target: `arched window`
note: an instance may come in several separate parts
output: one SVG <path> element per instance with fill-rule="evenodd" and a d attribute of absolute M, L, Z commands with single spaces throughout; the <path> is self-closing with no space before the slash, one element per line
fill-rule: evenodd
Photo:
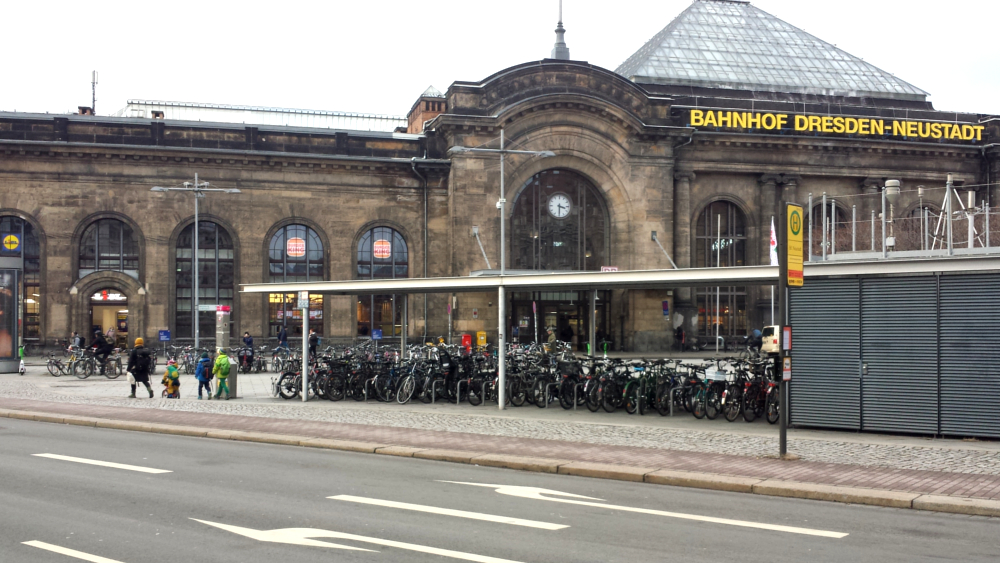
<path fill-rule="evenodd" d="M 715 201 L 708 205 L 698 217 L 695 235 L 695 267 L 729 267 L 746 265 L 746 224 L 744 214 L 735 204 L 725 201 Z M 718 323 L 718 335 L 725 337 L 747 334 L 746 287 L 712 287 L 697 289 L 699 335 L 714 339 Z"/>
<path fill-rule="evenodd" d="M 0 238 L 4 243 L 0 248 L 0 256 L 18 258 L 23 258 L 22 311 L 23 337 L 27 339 L 40 339 L 40 246 L 38 238 L 31 224 L 16 216 L 0 216 Z"/>
<path fill-rule="evenodd" d="M 306 225 L 294 224 L 280 227 L 272 237 L 269 243 L 268 261 L 269 267 L 269 281 L 273 283 L 319 281 L 324 280 L 325 262 L 325 253 L 322 241 L 317 232 Z M 296 335 L 301 338 L 301 310 L 296 308 L 297 296 L 293 294 L 269 294 L 269 336 L 276 336 L 283 325 L 287 328 L 290 338 Z M 310 325 L 318 334 L 323 335 L 323 299 L 321 295 L 310 295 L 309 317 Z"/>
<path fill-rule="evenodd" d="M 511 218 L 511 261 L 514 268 L 537 270 L 598 270 L 608 264 L 608 220 L 604 200 L 597 188 L 585 177 L 571 170 L 553 169 L 535 174 L 517 195 Z"/>
<path fill-rule="evenodd" d="M 198 293 L 200 305 L 233 305 L 235 286 L 235 256 L 232 238 L 226 230 L 214 222 L 199 221 L 198 226 Z M 184 228 L 178 238 L 175 251 L 176 261 L 176 311 L 175 338 L 193 338 L 192 312 L 194 307 L 194 280 L 193 276 L 194 236 L 194 223 Z M 200 336 L 210 340 L 215 334 L 215 312 L 203 311 L 198 314 Z"/>
<path fill-rule="evenodd" d="M 357 250 L 357 274 L 359 279 L 388 279 L 408 277 L 408 248 L 404 238 L 399 232 L 389 227 L 375 227 L 363 233 L 359 240 Z M 373 295 L 371 296 L 359 296 L 357 312 L 359 336 L 371 336 L 371 330 L 381 330 L 383 337 L 400 336 L 402 328 L 402 295 Z"/>
<path fill-rule="evenodd" d="M 130 226 L 117 219 L 108 218 L 95 221 L 86 228 L 80 241 L 79 266 L 78 277 L 83 277 L 95 271 L 109 270 L 122 272 L 134 278 L 138 278 L 139 260 L 139 246 L 137 237 Z"/>

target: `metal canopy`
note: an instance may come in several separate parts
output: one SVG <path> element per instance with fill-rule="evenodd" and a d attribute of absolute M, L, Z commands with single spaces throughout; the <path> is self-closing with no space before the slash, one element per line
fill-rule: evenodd
<path fill-rule="evenodd" d="M 486 275 L 458 277 L 327 281 L 319 282 L 242 284 L 242 293 L 291 293 L 308 290 L 311 294 L 344 295 L 449 293 L 484 292 L 504 288 L 509 291 L 597 290 L 618 289 L 671 289 L 680 287 L 757 285 L 774 285 L 778 279 L 778 266 L 745 266 L 724 268 L 698 268 L 670 270 L 644 270 L 613 272 L 567 272 L 515 275 Z M 805 277 L 836 277 L 866 275 L 918 275 L 922 274 L 1000 271 L 1000 256 L 959 257 L 867 261 L 805 262 Z"/>
<path fill-rule="evenodd" d="M 298 291 L 308 291 L 313 294 L 335 295 L 449 293 L 494 291 L 502 287 L 514 291 L 621 289 L 671 289 L 677 287 L 729 285 L 771 285 L 777 280 L 778 268 L 770 266 L 750 266 L 727 268 L 701 268 L 677 270 L 646 270 L 615 272 L 567 272 L 527 275 L 387 279 L 377 280 L 355 280 L 320 282 L 248 284 L 242 285 L 243 293 L 290 293 Z"/>

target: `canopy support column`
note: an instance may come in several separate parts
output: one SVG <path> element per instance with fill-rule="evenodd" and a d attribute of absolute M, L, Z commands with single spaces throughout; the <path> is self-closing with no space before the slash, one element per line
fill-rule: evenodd
<path fill-rule="evenodd" d="M 506 315 L 505 288 L 501 285 L 498 289 L 498 338 L 497 351 L 498 373 L 498 406 L 499 410 L 504 410 L 505 406 L 506 378 L 506 368 L 505 364 L 506 354 L 505 332 L 506 324 Z"/>
<path fill-rule="evenodd" d="M 590 305 L 588 317 L 589 327 L 589 346 L 588 353 L 592 356 L 596 356 L 597 352 L 596 347 L 597 343 L 596 336 L 596 312 L 597 290 L 595 289 L 590 292 Z"/>

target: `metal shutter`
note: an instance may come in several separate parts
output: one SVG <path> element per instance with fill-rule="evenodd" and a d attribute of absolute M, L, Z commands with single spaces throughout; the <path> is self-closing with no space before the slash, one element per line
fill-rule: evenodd
<path fill-rule="evenodd" d="M 1000 302 L 997 298 L 1000 293 L 1000 276 L 993 274 L 976 275 L 949 275 L 940 277 L 941 433 L 950 435 L 1000 437 L 1000 367 L 996 360 L 1000 353 Z"/>
<path fill-rule="evenodd" d="M 836 279 L 814 280 L 810 279 L 800 288 L 792 288 L 790 293 L 793 334 L 791 400 L 791 420 L 795 425 L 849 429 L 861 429 L 860 393 L 859 312 L 859 281 L 855 279 Z"/>
<path fill-rule="evenodd" d="M 863 430 L 937 434 L 938 395 L 937 390 L 937 285 L 935 276 L 920 277 L 874 278 L 861 280 L 862 361 L 867 363 L 868 371 L 862 378 Z"/>

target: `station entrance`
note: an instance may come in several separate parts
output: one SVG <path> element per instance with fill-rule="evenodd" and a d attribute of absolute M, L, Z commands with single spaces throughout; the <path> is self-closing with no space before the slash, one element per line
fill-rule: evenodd
<path fill-rule="evenodd" d="M 548 329 L 552 329 L 556 339 L 572 344 L 574 350 L 585 352 L 590 341 L 590 321 L 587 310 L 590 300 L 590 292 L 582 291 L 571 291 L 567 292 L 512 292 L 510 315 L 511 328 L 508 333 L 512 343 L 527 344 L 537 341 L 545 343 L 548 339 Z M 608 313 L 610 302 L 610 291 L 599 291 L 596 306 L 597 321 L 595 339 L 598 343 L 609 338 Z"/>
<path fill-rule="evenodd" d="M 128 308 L 128 300 L 126 295 L 118 289 L 108 288 L 95 292 L 90 299 L 90 334 L 85 336 L 88 341 L 92 340 L 93 334 L 98 331 L 105 335 L 112 344 L 117 347 L 127 347 L 129 327 Z"/>

